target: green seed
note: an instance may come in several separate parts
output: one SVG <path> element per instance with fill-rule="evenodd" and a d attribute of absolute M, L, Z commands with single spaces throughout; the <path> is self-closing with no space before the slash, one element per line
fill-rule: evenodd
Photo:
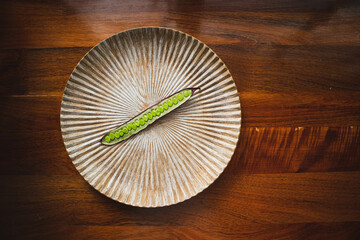
<path fill-rule="evenodd" d="M 143 126 L 145 123 L 144 119 L 140 119 L 140 121 L 139 121 L 141 126 Z"/>
<path fill-rule="evenodd" d="M 165 104 L 164 102 L 163 107 L 166 111 L 169 107 L 170 106 L 166 103 Z"/>
<path fill-rule="evenodd" d="M 158 117 L 161 113 L 159 109 L 156 110 L 156 114 Z"/>
<path fill-rule="evenodd" d="M 175 106 L 178 102 L 178 99 L 177 98 L 173 98 L 172 101 Z"/>
<path fill-rule="evenodd" d="M 125 133 L 123 134 L 127 134 L 128 133 L 128 129 L 127 128 L 123 128 L 122 131 Z"/>
<path fill-rule="evenodd" d="M 135 130 L 136 130 L 137 127 L 136 124 L 132 124 L 132 129 Z"/>
<path fill-rule="evenodd" d="M 173 102 L 169 99 L 167 102 L 167 103 L 170 108 L 173 104 Z"/>
<path fill-rule="evenodd" d="M 128 130 L 131 130 L 132 128 L 131 124 L 128 124 L 127 127 Z"/>
<path fill-rule="evenodd" d="M 115 132 L 115 137 L 118 138 L 120 137 L 120 132 Z"/>
<path fill-rule="evenodd" d="M 124 134 L 123 130 L 120 130 L 119 133 L 119 134 L 121 138 Z"/>
<path fill-rule="evenodd" d="M 182 93 L 179 93 L 177 97 L 179 100 L 180 101 L 181 101 L 185 98 L 184 97 Z"/>
<path fill-rule="evenodd" d="M 164 107 L 160 105 L 158 109 L 159 109 L 161 113 L 164 112 Z"/>
<path fill-rule="evenodd" d="M 151 113 L 154 118 L 157 114 L 155 110 L 152 110 Z"/>
<path fill-rule="evenodd" d="M 111 137 L 107 136 L 105 137 L 105 141 L 109 143 L 110 142 L 110 138 Z"/>
<path fill-rule="evenodd" d="M 115 136 L 113 133 L 110 133 L 109 135 L 111 140 L 114 140 Z"/>
<path fill-rule="evenodd" d="M 187 97 L 189 96 L 191 91 L 189 90 L 185 90 L 184 92 L 184 96 Z"/>
<path fill-rule="evenodd" d="M 145 122 L 148 121 L 148 117 L 146 113 L 143 117 L 143 119 Z"/>
<path fill-rule="evenodd" d="M 135 123 L 136 126 L 139 126 L 140 124 L 138 120 L 136 120 Z"/>
<path fill-rule="evenodd" d="M 150 120 L 153 118 L 153 117 L 152 113 L 148 113 L 147 115 Z"/>

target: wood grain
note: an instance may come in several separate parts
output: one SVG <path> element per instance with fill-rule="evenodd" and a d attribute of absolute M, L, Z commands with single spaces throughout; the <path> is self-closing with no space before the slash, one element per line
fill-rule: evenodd
<path fill-rule="evenodd" d="M 292 1 L 288 0 L 262 1 L 157 1 L 153 0 L 117 1 L 3 1 L 0 10 L 0 131 L 0 183 L 2 190 L 0 197 L 0 233 L 3 239 L 223 239 L 360 239 L 360 186 L 360 139 L 359 135 L 360 117 L 360 5 L 358 1 Z M 59 116 L 61 96 L 70 74 L 83 55 L 100 41 L 120 31 L 140 26 L 160 26 L 174 28 L 193 35 L 210 46 L 226 64 L 232 74 L 237 86 L 242 106 L 242 126 L 239 143 L 230 163 L 218 180 L 198 196 L 175 206 L 157 209 L 141 209 L 119 204 L 103 196 L 89 186 L 76 171 L 65 151 L 61 138 Z"/>
<path fill-rule="evenodd" d="M 241 94 L 246 98 L 246 93 L 254 93 L 255 91 L 267 93 L 283 93 L 288 90 L 293 94 L 307 93 L 307 97 L 313 96 L 317 101 L 328 100 L 322 98 L 323 93 L 333 96 L 341 95 L 337 98 L 359 98 L 357 93 L 360 89 L 360 83 L 354 80 L 360 75 L 357 60 L 360 55 L 360 46 L 343 46 L 339 47 L 331 46 L 246 46 L 222 44 L 220 45 L 210 45 L 226 63 L 230 70 Z M 4 50 L 0 51 L 0 57 L 4 74 L 2 83 L 3 93 L 9 95 L 51 95 L 62 96 L 65 85 L 74 67 L 83 56 L 88 52 L 91 48 L 54 48 L 50 49 L 36 49 Z"/>
<path fill-rule="evenodd" d="M 189 1 L 182 2 L 176 1 L 145 1 L 138 0 L 124 3 L 88 1 L 70 2 L 59 4 L 43 3 L 29 4 L 25 2 L 6 2 L 3 14 L 5 19 L 1 34 L 3 38 L 1 46 L 8 49 L 21 48 L 45 48 L 83 46 L 90 47 L 118 32 L 131 28 L 143 26 L 163 26 L 180 29 L 186 29 L 188 33 L 209 44 L 238 44 L 242 45 L 265 44 L 298 45 L 354 45 L 359 46 L 360 41 L 357 35 L 360 29 L 358 3 L 354 1 L 341 2 L 323 1 L 296 3 L 289 1 L 261 1 L 254 3 L 247 2 L 243 3 L 233 0 L 224 3 L 217 1 L 200 1 L 196 3 Z M 10 35 L 12 41 L 7 41 Z"/>
<path fill-rule="evenodd" d="M 343 102 L 337 101 L 326 94 L 321 96 L 325 98 L 322 104 L 313 100 L 310 97 L 303 100 L 311 102 L 309 104 L 290 99 L 295 96 L 291 94 L 286 94 L 287 96 L 281 93 L 278 95 L 259 93 L 255 92 L 243 98 L 241 93 L 240 96 L 243 102 L 242 109 L 242 127 L 300 127 L 323 126 L 339 127 L 344 126 L 358 126 L 360 121 L 360 102 L 349 99 Z M 2 98 L 2 114 L 0 117 L 0 126 L 5 129 L 15 121 L 16 125 L 12 126 L 12 130 L 20 131 L 29 130 L 37 131 L 44 130 L 57 130 L 59 125 L 59 116 L 54 114 L 59 112 L 59 108 L 61 104 L 61 97 L 53 96 L 38 96 L 30 95 L 28 96 L 18 96 Z M 12 109 L 22 109 L 21 115 Z M 303 96 L 294 97 L 300 100 Z M 257 100 L 261 94 L 263 99 Z M 329 101 L 325 100 L 330 97 Z"/>
<path fill-rule="evenodd" d="M 357 126 L 360 121 L 360 81 L 354 81 L 360 74 L 357 60 L 360 55 L 360 47 L 305 47 L 301 46 L 289 47 L 266 47 L 262 46 L 250 47 L 227 45 L 217 45 L 213 48 L 226 63 L 230 70 L 237 85 L 242 103 L 242 112 L 244 117 L 242 121 L 243 126 L 257 127 L 288 126 Z M 16 99 L 4 99 L 4 109 L 9 101 L 13 104 L 33 104 L 33 98 L 19 98 L 23 95 L 51 95 L 53 99 L 47 98 L 49 102 L 40 102 L 46 107 L 59 106 L 64 87 L 73 68 L 89 48 L 63 49 L 7 50 L 0 52 L 1 59 L 8 59 L 2 88 L 2 92 L 11 96 L 16 95 Z M 42 126 L 47 123 L 31 125 L 35 127 Z M 22 69 L 20 75 L 18 69 Z M 36 118 L 39 122 L 42 118 Z M 39 64 L 31 64 L 35 62 Z"/>
<path fill-rule="evenodd" d="M 119 204 L 95 192 L 80 176 L 64 176 L 59 175 L 45 176 L 1 176 L 1 186 L 5 191 L 4 203 L 8 206 L 2 211 L 18 213 L 2 224 L 7 225 L 12 222 L 14 228 L 29 231 L 29 220 L 33 219 L 32 226 L 35 227 L 44 223 L 60 223 L 72 225 L 99 226 L 117 225 L 174 226 L 195 226 L 200 232 L 209 230 L 221 233 L 226 225 L 226 229 L 233 229 L 241 236 L 241 225 L 283 224 L 328 223 L 355 222 L 360 220 L 360 210 L 358 206 L 358 200 L 360 196 L 360 172 L 339 173 L 263 174 L 240 175 L 224 174 L 212 185 L 196 197 L 182 203 L 165 208 L 146 209 L 136 208 Z M 233 188 L 235 184 L 239 188 Z M 62 190 L 57 188 L 63 186 Z M 27 183 L 25 187 L 23 182 Z"/>
<path fill-rule="evenodd" d="M 238 239 L 261 239 L 265 240 L 272 239 L 289 239 L 289 235 L 294 239 L 320 239 L 324 237 L 328 239 L 357 239 L 359 235 L 359 228 L 360 224 L 357 222 L 348 222 L 344 223 L 308 223 L 286 224 L 243 225 L 241 228 L 234 229 L 232 236 L 223 232 L 216 232 L 204 230 L 200 230 L 194 227 L 186 226 L 126 226 L 111 226 L 67 225 L 59 227 L 39 226 L 42 232 L 29 231 L 28 227 L 24 227 L 28 238 L 43 238 L 50 237 L 53 239 L 86 239 L 90 238 L 99 239 L 133 239 L 137 240 L 150 239 L 189 239 L 191 240 L 206 239 L 214 240 L 219 239 L 234 239 L 234 235 Z M 21 233 L 16 232 L 11 236 L 21 236 Z"/>
<path fill-rule="evenodd" d="M 347 171 L 360 171 L 360 131 L 359 127 L 268 127 L 264 128 L 250 127 L 241 128 L 240 138 L 236 152 L 225 171 L 235 174 L 268 173 L 326 172 Z M 0 164 L 0 174 L 9 175 L 26 175 L 30 174 L 43 175 L 59 174 L 68 175 L 78 175 L 66 152 L 62 141 L 61 132 L 57 130 L 47 130 L 45 131 L 6 131 L 2 133 L 1 139 L 3 143 L 0 147 L 0 152 L 11 152 L 11 154 L 5 154 Z M 18 138 L 24 138 L 21 142 L 14 144 Z"/>

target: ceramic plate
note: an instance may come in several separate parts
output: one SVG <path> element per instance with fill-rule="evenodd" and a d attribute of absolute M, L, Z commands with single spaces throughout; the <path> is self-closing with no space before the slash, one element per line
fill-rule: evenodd
<path fill-rule="evenodd" d="M 75 167 L 88 183 L 103 194 L 119 202 L 139 207 L 159 207 L 181 202 L 197 194 L 206 188 L 221 174 L 233 155 L 239 137 L 241 115 L 240 102 L 236 87 L 229 71 L 220 58 L 206 45 L 193 37 L 181 32 L 164 28 L 138 28 L 119 33 L 103 41 L 89 51 L 77 65 L 69 79 L 64 92 L 61 108 L 61 127 L 64 144 Z M 202 88 L 187 102 L 129 139 L 113 146 L 104 146 L 99 142 L 105 133 L 120 125 L 160 100 L 182 89 L 191 87 Z"/>

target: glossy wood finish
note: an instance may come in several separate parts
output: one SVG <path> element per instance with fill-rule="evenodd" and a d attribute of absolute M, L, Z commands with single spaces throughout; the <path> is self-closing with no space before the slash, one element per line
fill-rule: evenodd
<path fill-rule="evenodd" d="M 0 34 L 1 97 L 0 104 L 1 154 L 0 168 L 1 204 L 1 235 L 8 239 L 148 239 L 350 239 L 358 239 L 360 235 L 360 40 L 360 4 L 356 1 L 220 1 L 86 1 L 52 2 L 10 1 L 2 2 Z M 89 186 L 76 171 L 65 151 L 61 138 L 59 117 L 62 92 L 71 72 L 83 55 L 94 45 L 117 32 L 139 26 L 164 26 L 187 32 L 208 44 L 224 61 L 232 74 L 239 91 L 242 107 L 242 130 L 236 152 L 222 175 L 206 190 L 194 198 L 174 206 L 156 209 L 141 209 L 120 204 L 105 197 Z"/>

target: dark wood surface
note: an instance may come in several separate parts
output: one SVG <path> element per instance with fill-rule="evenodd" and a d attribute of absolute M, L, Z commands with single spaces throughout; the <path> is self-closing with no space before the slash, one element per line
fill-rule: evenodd
<path fill-rule="evenodd" d="M 1 69 L 0 102 L 1 157 L 0 172 L 1 239 L 360 239 L 360 1 L 306 1 L 268 0 L 252 1 L 141 1 L 9 1 L 1 1 L 0 16 L 0 65 Z M 242 106 L 242 127 L 239 142 L 233 157 L 223 174 L 207 189 L 195 197 L 182 203 L 165 208 L 143 209 L 124 205 L 109 199 L 90 187 L 73 166 L 66 152 L 61 138 L 59 114 L 62 94 L 70 74 L 82 56 L 100 41 L 120 31 L 140 26 L 162 26 L 177 29 L 193 35 L 210 46 L 225 62 L 232 74 L 237 86 Z"/>

